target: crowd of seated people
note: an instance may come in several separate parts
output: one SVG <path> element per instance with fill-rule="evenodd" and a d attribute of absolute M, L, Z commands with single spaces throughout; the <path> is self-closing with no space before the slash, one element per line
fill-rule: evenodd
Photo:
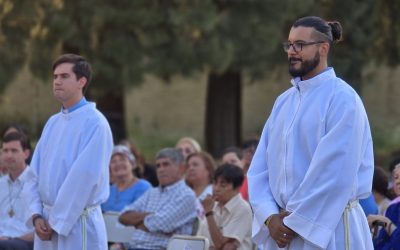
<path fill-rule="evenodd" d="M 175 234 L 199 235 L 208 238 L 211 249 L 257 249 L 251 241 L 251 229 L 252 213 L 248 201 L 246 173 L 259 140 L 252 139 L 244 142 L 242 148 L 227 147 L 219 159 L 215 159 L 212 155 L 201 149 L 200 144 L 192 137 L 182 137 L 173 148 L 166 148 L 159 151 L 155 157 L 154 164 L 148 163 L 133 144 L 126 139 L 114 146 L 110 162 L 110 195 L 107 201 L 101 205 L 103 212 L 119 213 L 119 226 L 131 226 L 136 228 L 128 241 L 110 245 L 112 249 L 134 250 L 139 249 L 166 249 L 169 239 Z M 26 132 L 19 125 L 13 125 L 4 130 L 0 158 L 0 197 L 12 197 L 12 200 L 3 198 L 0 210 L 0 249 L 33 249 L 33 227 L 26 223 L 29 219 L 24 217 L 24 192 L 17 187 L 23 186 L 24 177 L 32 152 Z M 367 214 L 375 249 L 400 249 L 400 160 L 395 160 L 389 167 L 389 173 L 382 167 L 375 167 L 372 194 L 368 199 L 378 210 Z M 10 140 L 22 152 L 19 156 L 20 168 L 13 169 L 9 155 Z M 23 141 L 19 142 L 21 136 Z"/>
<path fill-rule="evenodd" d="M 396 159 L 393 164 L 389 168 L 392 175 L 392 189 L 395 195 L 395 198 L 389 202 L 387 206 L 385 205 L 386 210 L 384 215 L 368 215 L 368 222 L 372 230 L 375 231 L 373 240 L 374 246 L 376 250 L 400 250 L 400 160 Z M 388 194 L 385 199 L 390 199 Z M 385 192 L 381 191 L 383 193 L 389 193 Z M 374 189 L 376 190 L 376 186 Z"/>

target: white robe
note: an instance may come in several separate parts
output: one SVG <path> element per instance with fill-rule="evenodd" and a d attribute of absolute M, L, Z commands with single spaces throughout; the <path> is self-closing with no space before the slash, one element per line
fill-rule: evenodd
<path fill-rule="evenodd" d="M 95 103 L 89 103 L 70 113 L 65 114 L 61 112 L 51 117 L 46 124 L 36 148 L 31 163 L 26 191 L 29 198 L 31 215 L 36 214 L 43 214 L 55 231 L 51 241 L 42 241 L 35 235 L 34 249 L 53 250 L 57 249 L 61 250 L 82 249 L 85 243 L 90 250 L 107 249 L 107 240 L 104 222 L 99 205 L 107 200 L 109 193 L 109 172 L 108 168 L 113 145 L 111 130 L 108 123 L 102 114 L 95 107 Z M 83 216 L 84 208 L 88 209 L 88 216 Z M 82 237 L 86 231 L 86 240 Z"/>
<path fill-rule="evenodd" d="M 336 77 L 334 69 L 330 68 L 311 79 L 302 81 L 298 78 L 291 80 L 294 86 L 279 96 L 275 103 L 271 114 L 263 130 L 260 141 L 248 172 L 249 195 L 254 214 L 252 234 L 254 241 L 266 250 L 279 249 L 274 240 L 270 237 L 268 229 L 264 225 L 264 221 L 272 214 L 278 213 L 280 208 L 292 213 L 284 219 L 284 223 L 299 235 L 285 249 L 318 249 L 341 250 L 345 249 L 344 217 L 343 216 L 346 205 L 351 201 L 367 197 L 371 193 L 373 170 L 373 150 L 369 124 L 362 102 L 354 90 L 342 80 Z M 359 204 L 348 212 L 351 249 L 373 249 L 372 242 L 366 218 Z"/>

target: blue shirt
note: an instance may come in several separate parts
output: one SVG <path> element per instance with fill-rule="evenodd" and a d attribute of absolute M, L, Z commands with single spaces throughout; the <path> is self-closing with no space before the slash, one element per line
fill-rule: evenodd
<path fill-rule="evenodd" d="M 110 186 L 110 195 L 107 201 L 101 205 L 102 211 L 104 212 L 111 211 L 115 211 L 120 212 L 126 206 L 134 202 L 149 189 L 151 188 L 151 184 L 145 180 L 140 179 L 130 187 L 122 191 L 118 191 L 117 186 L 115 185 Z"/>
<path fill-rule="evenodd" d="M 400 202 L 399 202 L 392 204 L 387 208 L 385 216 L 391 220 L 393 224 L 394 224 L 398 227 L 391 233 L 390 237 L 384 229 L 381 229 L 378 236 L 374 241 L 374 246 L 376 250 L 400 250 Z"/>
<path fill-rule="evenodd" d="M 61 111 L 63 112 L 61 113 L 69 113 L 74 111 L 83 106 L 87 104 L 88 102 L 85 97 L 82 97 L 80 101 L 77 103 L 73 105 L 69 108 L 67 109 L 63 107 L 62 107 Z"/>
<path fill-rule="evenodd" d="M 369 197 L 364 199 L 360 199 L 359 202 L 363 210 L 366 215 L 367 216 L 371 214 L 378 214 L 378 207 L 372 194 L 372 192 Z"/>
<path fill-rule="evenodd" d="M 158 187 L 153 188 L 148 191 L 135 202 L 124 209 L 124 211 L 149 212 L 144 220 L 144 224 L 149 231 L 135 230 L 129 243 L 129 248 L 148 249 L 156 250 L 159 249 L 166 249 L 169 240 L 172 234 L 184 234 L 189 235 L 192 233 L 193 223 L 196 217 L 196 197 L 193 191 L 187 186 L 183 180 L 181 180 L 173 184 L 162 188 Z"/>

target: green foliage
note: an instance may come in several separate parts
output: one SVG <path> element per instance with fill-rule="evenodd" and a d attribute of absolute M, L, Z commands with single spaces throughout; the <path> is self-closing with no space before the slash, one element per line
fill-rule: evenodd
<path fill-rule="evenodd" d="M 7 83 L 14 77 L 15 73 L 19 70 L 21 65 L 26 61 L 27 56 L 26 43 L 30 36 L 31 29 L 34 27 L 36 20 L 37 14 L 34 1 L 14 0 L 0 0 L 0 59 L 0 91 L 4 89 Z"/>

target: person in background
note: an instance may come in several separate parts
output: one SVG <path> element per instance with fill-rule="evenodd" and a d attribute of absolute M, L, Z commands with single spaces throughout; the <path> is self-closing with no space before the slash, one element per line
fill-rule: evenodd
<path fill-rule="evenodd" d="M 35 228 L 34 248 L 42 250 L 57 250 L 90 249 L 103 250 L 107 249 L 106 229 L 101 210 L 100 205 L 106 201 L 109 195 L 109 166 L 113 145 L 113 140 L 110 127 L 105 117 L 96 107 L 95 103 L 87 101 L 84 94 L 92 77 L 91 65 L 81 56 L 73 54 L 65 54 L 56 59 L 53 65 L 53 94 L 56 100 L 60 102 L 61 106 L 60 112 L 52 116 L 47 122 L 35 150 L 27 176 L 28 201 L 30 210 L 30 222 Z"/>
<path fill-rule="evenodd" d="M 111 211 L 115 211 L 119 212 L 127 205 L 132 203 L 142 195 L 149 189 L 151 188 L 151 184 L 145 180 L 137 177 L 134 173 L 137 168 L 135 158 L 127 146 L 118 145 L 114 146 L 110 163 L 110 174 L 113 176 L 114 180 L 113 184 L 110 187 L 110 195 L 107 201 L 101 205 L 101 206 L 103 212 Z"/>
<path fill-rule="evenodd" d="M 225 149 L 223 151 L 221 159 L 222 164 L 230 164 L 235 165 L 243 169 L 244 169 L 244 165 L 242 159 L 243 158 L 242 151 L 240 148 L 231 146 L 232 147 L 228 147 Z"/>
<path fill-rule="evenodd" d="M 373 183 L 372 188 L 372 192 L 374 196 L 374 198 L 378 206 L 378 214 L 381 215 L 385 215 L 386 210 L 390 203 L 393 198 L 394 200 L 394 198 L 393 194 L 389 191 L 388 186 L 388 176 L 386 172 L 382 167 L 378 166 L 376 166 L 374 170 Z"/>
<path fill-rule="evenodd" d="M 382 227 L 378 235 L 374 240 L 374 250 L 400 250 L 400 164 L 399 164 L 394 167 L 392 172 L 393 180 L 393 188 L 394 192 L 397 197 L 391 201 L 386 211 L 385 216 L 379 215 L 368 215 L 368 222 L 371 228 L 375 228 L 380 221 Z"/>
<path fill-rule="evenodd" d="M 141 250 L 146 249 L 150 250 L 161 249 L 165 249 L 172 234 L 184 234 L 188 235 L 192 234 L 194 224 L 196 217 L 196 198 L 194 193 L 184 182 L 183 177 L 185 170 L 184 159 L 181 151 L 175 148 L 166 148 L 159 151 L 156 156 L 157 175 L 160 185 L 149 190 L 133 203 L 124 208 L 119 218 L 119 222 L 124 225 L 137 227 L 129 243 L 129 250 Z"/>
<path fill-rule="evenodd" d="M 211 185 L 213 178 L 214 173 L 216 166 L 216 164 L 212 156 L 206 152 L 202 151 L 203 152 L 199 152 L 193 153 L 189 155 L 186 161 L 186 172 L 185 179 L 188 186 L 192 188 L 196 195 L 199 200 L 203 200 L 206 196 L 212 193 L 212 185 Z"/>
<path fill-rule="evenodd" d="M 32 224 L 25 224 L 29 217 L 28 204 L 26 199 L 24 196 L 24 188 L 26 181 L 27 165 L 25 161 L 30 156 L 30 151 L 28 148 L 28 140 L 26 135 L 16 132 L 9 132 L 4 136 L 1 149 L 5 167 L 8 169 L 8 174 L 0 178 L 0 250 L 33 250 L 33 244 L 34 230 Z"/>
<path fill-rule="evenodd" d="M 146 161 L 145 157 L 143 155 L 136 146 L 135 144 L 127 139 L 122 139 L 119 144 L 124 145 L 130 149 L 136 160 L 136 163 L 138 167 L 138 177 L 140 177 L 146 180 L 151 183 L 153 187 L 155 187 L 159 185 L 157 178 L 155 166 L 147 162 Z"/>
<path fill-rule="evenodd" d="M 248 201 L 248 187 L 247 172 L 250 166 L 252 160 L 259 141 L 258 139 L 252 139 L 245 141 L 242 145 L 242 153 L 243 157 L 242 158 L 244 174 L 244 180 L 242 185 L 240 191 L 242 198 Z"/>
<path fill-rule="evenodd" d="M 190 137 L 184 137 L 180 139 L 179 139 L 175 147 L 182 151 L 185 161 L 191 153 L 199 152 L 201 151 L 201 147 L 199 143 L 194 139 Z"/>
<path fill-rule="evenodd" d="M 27 150 L 29 150 L 29 156 L 26 160 L 27 165 L 29 165 L 33 154 L 33 152 L 30 140 L 29 134 L 26 128 L 22 125 L 18 123 L 10 123 L 3 129 L 2 133 L 2 137 L 3 137 L 9 133 L 13 132 L 17 132 L 25 135 L 27 139 Z"/>
<path fill-rule="evenodd" d="M 202 222 L 198 234 L 207 237 L 210 241 L 210 249 L 229 249 L 248 250 L 252 249 L 251 234 L 251 226 L 252 212 L 250 206 L 246 201 L 242 199 L 239 190 L 244 178 L 243 170 L 237 166 L 232 164 L 223 164 L 216 169 L 213 181 L 213 196 L 209 195 L 203 200 L 202 204 L 205 210 L 206 220 Z"/>

